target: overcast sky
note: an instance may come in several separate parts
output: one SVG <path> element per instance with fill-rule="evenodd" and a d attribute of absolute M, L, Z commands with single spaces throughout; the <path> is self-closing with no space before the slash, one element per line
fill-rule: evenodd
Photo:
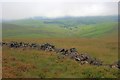
<path fill-rule="evenodd" d="M 95 1 L 91 0 L 87 0 L 83 1 L 79 0 L 38 0 L 40 1 L 36 0 L 9 0 L 9 3 L 8 0 L 4 0 L 2 1 L 1 1 L 0 5 L 1 9 L 0 7 L 0 13 L 2 13 L 2 17 L 1 15 L 0 18 L 7 19 L 19 19 L 32 17 L 37 16 L 43 16 L 53 18 L 67 16 L 104 16 L 113 15 L 117 15 L 118 11 L 117 12 L 118 8 L 118 4 L 117 1 L 119 0 L 93 0 Z"/>

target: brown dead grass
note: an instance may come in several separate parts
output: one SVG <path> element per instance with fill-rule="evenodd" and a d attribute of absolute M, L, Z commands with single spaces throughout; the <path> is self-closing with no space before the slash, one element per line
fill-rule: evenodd
<path fill-rule="evenodd" d="M 4 53 L 4 52 L 3 50 L 3 55 L 2 62 L 3 66 L 2 64 L 2 77 L 5 78 L 16 78 L 21 76 L 22 74 L 19 73 L 30 71 L 28 70 L 36 69 L 36 66 L 32 64 L 28 63 L 26 63 L 19 61 L 16 57 L 11 55 L 8 53 Z M 11 65 L 14 64 L 14 66 Z"/>

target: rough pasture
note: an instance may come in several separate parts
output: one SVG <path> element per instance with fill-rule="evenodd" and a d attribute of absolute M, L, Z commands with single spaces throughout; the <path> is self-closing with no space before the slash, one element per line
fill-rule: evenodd
<path fill-rule="evenodd" d="M 38 51 L 33 49 L 34 50 L 30 50 L 28 49 L 24 51 L 19 49 L 11 49 L 6 47 L 4 48 L 3 49 L 3 74 L 4 72 L 3 77 L 59 77 L 57 78 L 64 77 L 84 77 L 82 78 L 89 77 L 98 77 L 102 78 L 107 77 L 117 77 L 118 75 L 118 70 L 113 68 L 114 69 L 102 66 L 104 67 L 91 66 L 87 64 L 83 65 L 81 65 L 74 61 L 66 57 L 63 59 L 59 59 L 55 56 L 59 56 L 58 55 L 51 52 Z M 117 61 L 117 40 L 113 39 L 73 39 L 52 39 L 54 38 L 48 39 L 43 39 L 39 38 L 41 39 L 14 39 L 14 41 L 33 42 L 39 43 L 43 43 L 48 42 L 48 43 L 55 44 L 61 48 L 69 48 L 73 47 L 77 48 L 78 52 L 89 53 L 89 55 L 91 55 L 104 61 L 104 64 L 111 64 Z M 13 41 L 10 39 L 6 39 L 2 41 L 11 41 Z M 27 67 L 30 66 L 32 67 Z M 10 71 L 12 70 L 13 72 Z"/>
<path fill-rule="evenodd" d="M 4 46 L 6 46 L 10 48 L 18 49 L 19 47 L 19 49 L 22 48 L 23 50 L 28 49 L 34 49 L 48 51 L 50 52 L 51 51 L 55 52 L 65 57 L 68 57 L 80 63 L 81 64 L 89 63 L 89 64 L 93 65 L 102 66 L 102 64 L 103 66 L 102 61 L 99 60 L 90 56 L 87 54 L 80 54 L 77 50 L 76 48 L 64 49 L 65 48 L 60 49 L 55 47 L 55 46 L 48 43 L 41 44 L 35 43 L 31 43 L 17 42 L 11 41 L 13 42 L 1 42 L 1 45 L 4 49 Z M 118 68 L 120 67 L 116 66 L 114 67 Z"/>

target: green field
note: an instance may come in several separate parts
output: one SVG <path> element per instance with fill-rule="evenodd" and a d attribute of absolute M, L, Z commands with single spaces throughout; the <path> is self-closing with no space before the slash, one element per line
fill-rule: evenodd
<path fill-rule="evenodd" d="M 12 41 L 34 42 L 37 43 L 45 43 L 47 42 L 55 45 L 56 47 L 61 48 L 67 48 L 67 49 L 75 47 L 81 55 L 81 53 L 86 53 L 103 61 L 104 64 L 111 64 L 118 60 L 118 26 L 116 17 L 97 17 L 73 18 L 69 18 L 48 19 L 28 19 L 13 21 L 3 22 L 2 25 L 3 41 L 9 42 Z M 29 78 L 49 78 L 100 78 L 117 78 L 118 76 L 118 69 L 114 69 L 106 67 L 101 67 L 89 65 L 90 64 L 81 65 L 75 61 L 68 58 L 60 59 L 57 58 L 59 55 L 53 52 L 46 52 L 37 50 L 25 49 L 27 50 L 17 49 L 11 49 L 7 47 L 3 47 L 3 76 L 4 78 L 8 77 L 15 78 L 22 78 L 20 77 Z"/>

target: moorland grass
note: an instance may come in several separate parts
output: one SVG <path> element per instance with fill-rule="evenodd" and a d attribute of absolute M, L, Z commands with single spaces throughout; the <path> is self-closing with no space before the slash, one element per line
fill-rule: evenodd
<path fill-rule="evenodd" d="M 19 78 L 22 77 L 26 78 L 30 77 L 35 78 L 74 78 L 114 78 L 118 77 L 118 69 L 114 69 L 107 67 L 101 67 L 89 65 L 90 64 L 81 65 L 75 61 L 66 57 L 67 58 L 62 59 L 58 59 L 57 56 L 59 55 L 53 52 L 48 52 L 37 50 L 28 49 L 24 50 L 20 49 L 12 49 L 5 47 L 3 47 L 3 77 L 15 77 Z M 109 38 L 94 38 L 89 39 L 83 38 L 50 38 L 26 39 L 21 39 L 17 38 L 11 39 L 12 38 L 7 38 L 2 40 L 7 42 L 15 40 L 14 41 L 34 42 L 39 43 L 45 43 L 47 42 L 55 45 L 56 47 L 61 48 L 70 48 L 74 47 L 77 48 L 78 52 L 81 53 L 86 53 L 92 56 L 104 61 L 104 64 L 111 64 L 116 61 L 118 60 L 118 56 L 117 49 L 118 51 L 117 41 L 118 43 L 117 39 Z"/>

